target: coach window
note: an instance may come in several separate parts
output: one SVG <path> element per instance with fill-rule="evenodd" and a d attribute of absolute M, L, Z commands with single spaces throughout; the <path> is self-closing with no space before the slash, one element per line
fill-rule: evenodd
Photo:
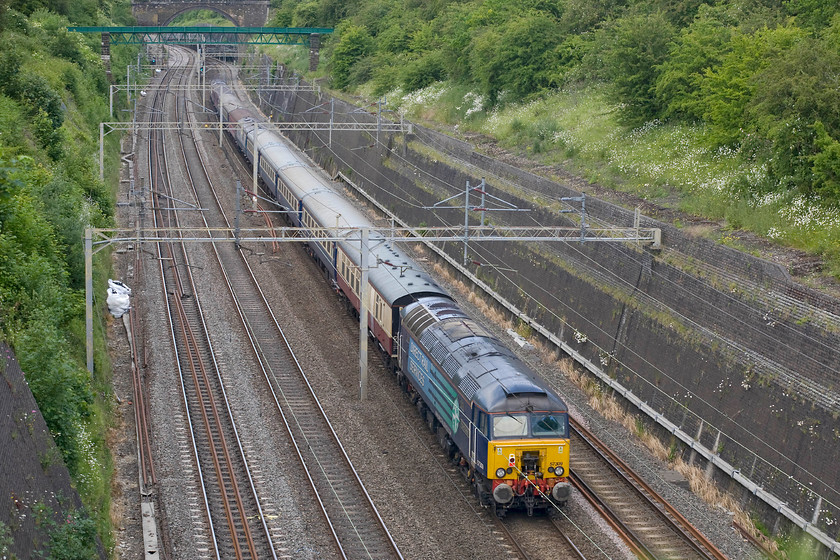
<path fill-rule="evenodd" d="M 528 432 L 528 417 L 523 414 L 512 415 L 512 414 L 493 416 L 493 438 L 508 437 L 514 437 L 527 436 Z"/>
<path fill-rule="evenodd" d="M 338 256 L 339 262 L 339 271 L 342 278 L 346 280 L 348 278 L 347 269 L 347 261 L 346 257 L 343 252 L 339 252 Z"/>

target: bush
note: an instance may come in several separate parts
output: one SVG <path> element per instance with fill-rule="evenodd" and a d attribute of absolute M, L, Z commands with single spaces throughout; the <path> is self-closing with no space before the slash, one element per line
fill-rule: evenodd
<path fill-rule="evenodd" d="M 46 551 L 39 551 L 39 556 L 51 560 L 84 560 L 99 557 L 95 524 L 83 510 L 76 510 L 65 514 L 60 523 L 55 520 L 55 515 L 45 504 L 36 503 L 34 507 L 36 518 L 36 523 L 47 531 L 49 539 L 46 545 Z"/>
<path fill-rule="evenodd" d="M 490 105 L 495 104 L 501 92 L 509 92 L 511 101 L 521 100 L 562 83 L 562 73 L 558 71 L 559 62 L 557 57 L 558 47 L 562 42 L 559 25 L 539 12 L 530 12 L 515 18 L 501 29 L 488 28 L 474 39 L 470 61 L 472 74 L 489 100 Z"/>
<path fill-rule="evenodd" d="M 43 76 L 30 73 L 26 73 L 19 76 L 16 82 L 13 96 L 21 100 L 26 104 L 34 116 L 43 112 L 54 128 L 60 127 L 64 119 L 61 97 L 55 92 Z"/>
<path fill-rule="evenodd" d="M 603 59 L 606 74 L 611 81 L 611 86 L 622 105 L 621 117 L 624 122 L 632 126 L 638 126 L 649 120 L 660 117 L 663 112 L 663 106 L 656 92 L 656 86 L 659 75 L 660 67 L 666 59 L 670 42 L 675 33 L 673 26 L 661 12 L 650 14 L 629 15 L 621 18 L 604 31 Z"/>
<path fill-rule="evenodd" d="M 744 110 L 753 131 L 768 149 L 768 176 L 786 190 L 796 189 L 807 195 L 816 195 L 840 204 L 837 182 L 838 164 L 834 158 L 840 133 L 840 48 L 828 42 L 804 36 L 771 60 L 755 78 L 755 92 Z"/>
<path fill-rule="evenodd" d="M 787 49 L 805 35 L 800 29 L 788 26 L 766 29 L 753 34 L 734 32 L 730 43 L 731 47 L 718 66 L 706 70 L 700 85 L 701 104 L 704 120 L 709 126 L 709 138 L 713 146 L 734 145 L 741 141 L 746 119 L 746 113 L 756 89 L 756 77 Z"/>
<path fill-rule="evenodd" d="M 718 67 L 723 58 L 731 49 L 730 43 L 734 22 L 718 9 L 703 5 L 696 20 L 681 31 L 669 48 L 668 56 L 659 67 L 655 92 L 664 107 L 664 117 L 675 117 L 690 121 L 699 121 L 703 119 L 704 106 L 700 88 L 707 69 Z"/>
<path fill-rule="evenodd" d="M 402 71 L 402 87 L 407 92 L 415 91 L 423 88 L 435 82 L 445 79 L 446 75 L 442 53 L 438 51 L 433 51 L 420 58 L 408 63 Z"/>
<path fill-rule="evenodd" d="M 336 88 L 343 89 L 351 84 L 352 66 L 373 52 L 373 41 L 366 29 L 352 25 L 348 25 L 336 30 L 339 40 L 332 50 L 331 63 L 331 73 L 333 84 Z"/>

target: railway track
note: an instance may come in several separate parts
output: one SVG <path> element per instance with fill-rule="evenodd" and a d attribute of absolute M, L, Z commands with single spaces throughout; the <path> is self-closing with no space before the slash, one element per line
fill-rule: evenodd
<path fill-rule="evenodd" d="M 637 483 L 626 482 L 628 488 L 642 487 L 642 491 L 632 495 L 628 489 L 620 500 L 612 500 L 618 495 L 613 491 L 620 486 L 615 477 L 621 475 L 621 468 L 616 474 L 606 477 L 598 492 L 591 492 L 598 511 L 613 524 L 615 530 L 641 558 L 725 558 L 715 547 L 640 479 L 631 475 L 628 480 L 638 480 Z M 552 555 L 564 550 L 559 556 L 583 558 L 605 557 L 604 552 L 586 535 L 577 535 L 578 544 L 573 543 L 564 533 L 563 520 L 531 518 L 526 520 L 517 520 L 515 530 L 509 526 L 510 520 L 505 520 L 499 527 L 521 558 L 531 557 L 526 543 L 532 541 L 535 534 L 554 543 L 536 552 L 535 557 L 547 557 L 543 554 L 547 548 Z M 604 470 L 602 464 L 588 458 L 579 462 L 582 471 L 587 470 L 587 465 L 593 465 L 594 470 L 587 473 L 586 478 L 595 480 L 593 473 Z M 522 527 L 531 524 L 542 528 L 529 537 L 528 529 L 524 529 L 525 536 L 516 536 Z M 626 507 L 605 507 L 604 502 L 617 503 L 622 499 L 626 499 Z M 588 442 L 578 438 L 572 448 L 588 448 Z M 582 480 L 579 485 L 582 494 L 584 486 Z M 604 500 L 599 500 L 597 494 L 603 494 Z M 629 469 L 622 464 L 623 470 L 629 473 Z"/>
<path fill-rule="evenodd" d="M 285 426 L 296 449 L 300 480 L 307 479 L 342 558 L 402 558 L 400 553 L 323 410 L 254 277 L 240 253 L 229 243 L 214 245 L 213 250 L 275 404 L 279 420 Z M 190 432 L 197 463 L 202 466 L 202 488 L 216 558 L 277 557 L 274 551 L 283 534 L 277 527 L 268 527 L 258 497 L 258 489 L 248 472 L 248 463 L 226 396 L 193 281 L 190 258 L 184 245 L 161 244 L 160 260 L 167 305 L 173 318 L 173 339 L 178 342 L 178 362 L 182 369 L 184 397 L 189 417 L 197 422 Z M 681 544 L 674 548 L 675 534 L 687 534 L 684 530 L 669 533 L 663 528 L 650 529 L 665 522 L 633 519 L 632 504 L 625 513 L 615 505 L 623 499 L 609 496 L 609 481 L 596 492 L 614 513 L 618 529 L 642 558 L 724 558 L 696 547 L 702 536 L 689 536 L 684 551 Z M 188 120 L 192 127 L 178 134 L 187 180 L 201 217 L 207 227 L 229 224 L 220 198 L 206 174 L 196 142 L 200 133 L 207 138 L 216 133 L 199 132 L 194 113 L 182 99 L 175 120 Z M 523 524 L 534 525 L 553 553 L 565 558 L 594 557 L 560 536 L 559 520 L 526 518 Z M 160 193 L 158 200 L 176 200 L 183 195 L 163 187 L 169 183 L 166 148 L 150 150 L 154 156 L 149 165 L 156 170 L 151 191 Z M 531 529 L 518 528 L 519 520 L 500 522 L 499 530 L 518 550 L 514 553 L 521 558 L 546 557 L 540 548 L 533 554 L 527 545 Z M 596 488 L 599 483 L 583 460 L 573 460 L 573 474 Z M 155 226 L 178 226 L 180 222 L 174 210 L 158 208 L 155 213 Z M 256 531 L 251 531 L 250 519 L 258 519 Z M 666 507 L 654 505 L 649 517 L 653 520 L 655 511 Z M 205 448 L 200 442 L 205 440 L 214 444 Z M 577 440 L 575 449 L 584 449 Z"/>
<path fill-rule="evenodd" d="M 189 431 L 203 495 L 209 536 L 206 555 L 218 558 L 277 558 L 269 534 L 221 377 L 198 298 L 188 253 L 184 244 L 160 243 L 158 249 L 161 276 L 180 378 L 183 400 L 190 426 Z M 170 201 L 177 200 L 169 173 L 167 140 L 163 130 L 150 134 L 150 168 L 152 172 L 151 185 L 155 226 L 178 227 L 179 218 Z M 156 95 L 152 106 L 158 110 L 151 112 L 152 119 L 158 118 L 167 111 L 166 93 Z M 185 77 L 185 70 L 194 64 L 193 58 L 179 50 L 182 63 L 179 75 Z M 185 165 L 190 166 L 189 157 L 184 155 Z M 171 69 L 164 80 L 172 80 Z M 157 204 L 165 199 L 167 206 Z"/>
<path fill-rule="evenodd" d="M 683 559 L 705 559 L 726 560 L 725 556 L 701 533 L 616 455 L 579 423 L 572 421 L 572 445 L 575 452 L 572 457 L 570 478 L 576 488 L 595 508 L 625 541 L 639 558 L 676 560 Z"/>
<path fill-rule="evenodd" d="M 297 455 L 299 466 L 297 477 L 308 482 L 312 490 L 313 503 L 317 503 L 333 537 L 339 555 L 343 558 L 402 558 L 401 554 L 353 466 L 286 339 L 264 296 L 254 275 L 239 251 L 231 243 L 213 244 L 213 251 L 265 379 L 278 413 L 279 419 L 286 428 Z M 229 224 L 222 199 L 218 194 L 202 165 L 196 165 L 190 176 L 196 199 L 203 209 L 202 218 L 206 226 Z M 194 112 L 187 110 L 191 123 L 196 124 Z M 188 136 L 197 134 L 198 126 L 189 128 Z"/>
<path fill-rule="evenodd" d="M 519 514 L 508 516 L 503 520 L 497 521 L 510 540 L 514 543 L 519 556 L 525 560 L 530 560 L 538 558 L 556 558 L 585 560 L 597 556 L 587 556 L 581 548 L 574 543 L 572 539 L 553 517 L 545 516 L 539 516 L 529 517 Z"/>

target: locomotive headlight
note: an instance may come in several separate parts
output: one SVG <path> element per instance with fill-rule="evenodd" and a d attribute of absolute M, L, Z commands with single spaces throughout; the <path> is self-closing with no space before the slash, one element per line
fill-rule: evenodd
<path fill-rule="evenodd" d="M 548 467 L 548 469 L 547 469 L 549 473 L 553 474 L 555 471 L 554 467 Z"/>
<path fill-rule="evenodd" d="M 502 478 L 505 476 L 506 472 L 505 468 L 498 468 L 496 472 L 496 477 L 498 478 Z"/>

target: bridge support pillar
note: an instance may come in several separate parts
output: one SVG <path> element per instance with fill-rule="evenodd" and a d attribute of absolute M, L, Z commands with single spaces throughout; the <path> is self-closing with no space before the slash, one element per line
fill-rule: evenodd
<path fill-rule="evenodd" d="M 110 57 L 110 32 L 101 32 L 101 57 L 109 83 L 113 83 L 113 78 L 111 70 Z"/>
<path fill-rule="evenodd" d="M 314 33 L 310 35 L 310 47 L 309 70 L 310 72 L 314 72 L 317 68 L 319 63 L 320 35 L 321 34 Z"/>

